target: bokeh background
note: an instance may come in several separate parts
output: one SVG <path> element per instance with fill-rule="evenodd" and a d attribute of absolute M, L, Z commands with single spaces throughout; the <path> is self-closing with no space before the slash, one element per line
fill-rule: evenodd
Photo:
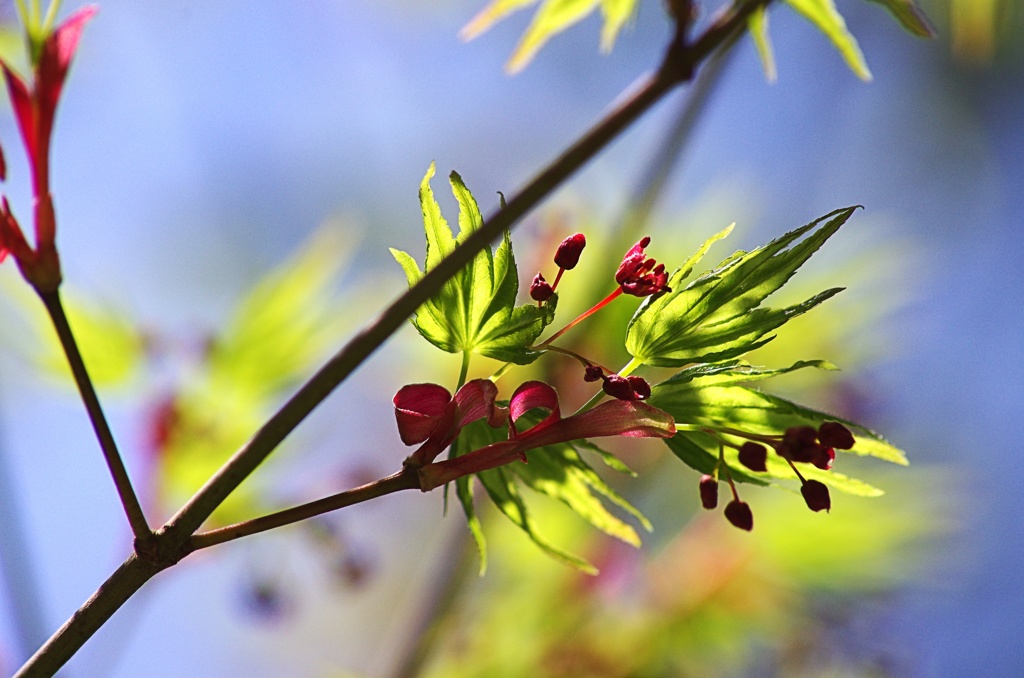
<path fill-rule="evenodd" d="M 1024 400 L 1022 217 L 1024 213 L 1024 54 L 1011 38 L 1023 26 L 1016 2 L 1001 2 L 993 40 L 943 0 L 924 2 L 941 35 L 929 43 L 904 34 L 878 5 L 839 3 L 875 74 L 873 83 L 858 82 L 820 33 L 784 7 L 771 14 L 779 81 L 768 84 L 750 42 L 740 43 L 715 83 L 646 228 L 682 252 L 735 220 L 734 241 L 711 256 L 755 245 L 843 205 L 865 205 L 798 281 L 851 289 L 801 321 L 762 359 L 829 358 L 845 369 L 827 380 L 787 381 L 778 386 L 805 401 L 853 414 L 907 451 L 913 466 L 857 465 L 857 472 L 888 490 L 881 500 L 837 498 L 832 515 L 812 522 L 785 493 L 749 493 L 760 506 L 758 529 L 747 539 L 715 516 L 696 516 L 696 475 L 655 447 L 626 453 L 641 478 L 613 480 L 655 523 L 640 552 L 598 538 L 576 521 L 542 510 L 549 531 L 604 568 L 595 580 L 555 564 L 491 515 L 491 572 L 480 580 L 457 510 L 443 520 L 440 493 L 386 497 L 309 525 L 237 542 L 191 558 L 146 586 L 67 666 L 73 676 L 389 676 L 422 651 L 425 675 L 780 675 L 1017 676 L 1024 670 L 1024 539 L 1017 431 Z M 115 337 L 115 349 L 94 348 L 105 377 L 100 393 L 152 517 L 166 518 L 205 464 L 200 453 L 176 465 L 166 459 L 169 402 L 184 401 L 208 445 L 245 436 L 303 373 L 405 286 L 387 247 L 422 252 L 417 186 L 431 160 L 440 167 L 434 190 L 443 197 L 445 173 L 456 168 L 488 212 L 579 134 L 638 76 L 656 63 L 670 31 L 658 3 L 646 1 L 610 55 L 598 54 L 599 21 L 593 17 L 552 41 L 526 70 L 511 78 L 501 68 L 530 17 L 518 14 L 469 44 L 456 37 L 480 3 L 407 0 L 284 3 L 108 1 L 87 30 L 58 114 L 53 166 L 64 272 L 85 334 Z M 0 322 L 0 565 L 0 673 L 10 672 L 87 598 L 126 555 L 131 540 L 80 405 L 52 362 L 47 339 L 10 263 L 0 270 L 6 300 Z M 406 453 L 395 432 L 389 398 L 405 382 L 454 380 L 458 359 L 436 355 L 408 328 L 332 396 L 249 484 L 234 508 L 241 515 L 324 495 L 395 470 Z M 613 242 L 687 96 L 681 92 L 664 102 L 529 217 L 516 233 L 521 277 L 539 266 L 548 246 L 574 229 Z M 210 347 L 241 341 L 240 316 L 269 302 L 255 286 L 319 233 L 302 262 L 321 305 L 295 303 L 323 333 L 258 357 L 286 364 L 271 390 L 254 394 L 232 366 L 211 368 Z M 0 117 L 0 135 L 11 169 L 6 189 L 17 211 L 27 212 L 28 186 L 10 113 Z M 440 198 L 453 222 L 454 201 Z"/>

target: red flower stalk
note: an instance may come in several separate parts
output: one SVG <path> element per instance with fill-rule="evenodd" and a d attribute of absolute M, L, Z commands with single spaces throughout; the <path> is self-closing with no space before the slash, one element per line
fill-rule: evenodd
<path fill-rule="evenodd" d="M 651 238 L 647 236 L 634 245 L 625 255 L 615 275 L 615 279 L 624 293 L 640 297 L 649 296 L 658 293 L 672 291 L 667 285 L 668 275 L 663 264 L 657 264 L 654 258 L 647 258 L 644 250 L 650 243 Z"/>
<path fill-rule="evenodd" d="M 54 30 L 44 41 L 34 64 L 33 82 L 31 87 L 9 68 L 6 63 L 1 63 L 9 95 L 31 168 L 33 193 L 35 198 L 34 220 L 36 241 L 34 251 L 28 244 L 18 224 L 5 202 L 0 219 L 0 261 L 9 252 L 14 255 L 25 277 L 40 291 L 53 291 L 59 286 L 61 279 L 60 263 L 55 244 L 55 219 L 49 184 L 49 151 L 56 109 L 67 73 L 85 25 L 98 9 L 94 5 L 80 9 Z"/>
<path fill-rule="evenodd" d="M 526 461 L 525 452 L 536 448 L 586 438 L 612 436 L 668 438 L 675 434 L 674 420 L 667 413 L 642 403 L 612 400 L 585 412 L 562 419 L 560 414 L 557 392 L 544 382 L 532 381 L 522 384 L 511 397 L 507 411 L 495 404 L 496 387 L 487 379 L 468 382 L 452 399 L 444 388 L 430 383 L 403 387 L 395 398 L 400 435 L 406 444 L 424 443 L 405 463 L 418 468 L 421 490 L 428 491 L 462 476 L 502 466 L 514 461 Z M 453 441 L 463 426 L 485 417 L 493 428 L 508 422 L 509 438 L 449 460 L 433 462 L 439 453 Z M 515 422 L 535 407 L 551 412 L 540 423 L 522 432 L 516 431 Z"/>

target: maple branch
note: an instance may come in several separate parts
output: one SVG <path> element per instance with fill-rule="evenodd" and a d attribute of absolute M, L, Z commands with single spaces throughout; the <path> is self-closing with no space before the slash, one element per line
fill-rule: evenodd
<path fill-rule="evenodd" d="M 742 31 L 749 14 L 773 0 L 739 1 L 723 12 L 695 42 L 688 42 L 689 19 L 679 20 L 671 43 L 658 70 L 640 79 L 625 99 L 533 179 L 505 205 L 418 282 L 384 309 L 377 318 L 333 356 L 240 448 L 160 530 L 150 534 L 140 511 L 135 513 L 128 508 L 134 496 L 118 455 L 108 456 L 109 463 L 122 496 L 137 536 L 134 553 L 19 671 L 18 676 L 48 676 L 57 671 L 126 600 L 157 572 L 173 565 L 196 547 L 192 541 L 203 522 L 329 394 L 374 352 L 425 302 L 475 257 L 577 171 L 676 86 L 691 79 L 698 65 L 737 32 Z"/>
<path fill-rule="evenodd" d="M 298 522 L 342 508 L 402 490 L 413 489 L 421 489 L 417 471 L 414 467 L 404 467 L 401 471 L 389 476 L 337 494 L 261 517 L 212 530 L 195 534 L 189 541 L 189 552 L 209 547 Z"/>

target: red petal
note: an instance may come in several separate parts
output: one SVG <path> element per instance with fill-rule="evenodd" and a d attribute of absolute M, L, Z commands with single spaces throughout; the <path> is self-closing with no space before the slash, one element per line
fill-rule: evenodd
<path fill-rule="evenodd" d="M 513 422 L 517 421 L 522 415 L 534 408 L 541 408 L 551 411 L 548 416 L 529 431 L 535 431 L 551 425 L 561 419 L 557 393 L 554 388 L 547 384 L 539 381 L 530 381 L 524 383 L 517 388 L 510 400 L 509 407 L 509 413 Z"/>
<path fill-rule="evenodd" d="M 410 384 L 402 387 L 395 396 L 393 400 L 399 432 L 404 444 L 411 445 L 423 442 L 431 435 L 452 399 L 451 394 L 442 386 L 435 384 Z"/>
<path fill-rule="evenodd" d="M 56 108 L 69 67 L 76 50 L 85 25 L 99 9 L 95 6 L 86 6 L 74 13 L 48 36 L 44 43 L 36 69 L 35 95 L 38 107 L 39 143 L 48 145 Z"/>
<path fill-rule="evenodd" d="M 10 99 L 24 143 L 31 162 L 35 164 L 37 135 L 36 120 L 33 109 L 32 97 L 25 82 L 4 63 L 2 65 Z"/>
<path fill-rule="evenodd" d="M 506 422 L 507 414 L 504 409 L 494 406 L 498 391 L 494 383 L 486 379 L 477 379 L 467 383 L 457 392 L 454 399 L 458 408 L 456 422 L 456 426 L 460 429 L 468 424 L 486 417 L 489 425 L 493 427 L 501 426 Z"/>

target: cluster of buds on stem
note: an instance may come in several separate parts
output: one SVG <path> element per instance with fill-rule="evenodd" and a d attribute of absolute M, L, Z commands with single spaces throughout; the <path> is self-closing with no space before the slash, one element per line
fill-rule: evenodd
<path fill-rule="evenodd" d="M 614 373 L 605 374 L 605 369 L 595 364 L 589 364 L 585 369 L 584 381 L 590 382 L 603 381 L 602 389 L 605 393 L 617 399 L 630 401 L 647 399 L 651 394 L 651 388 L 648 382 L 641 377 L 632 375 L 624 377 Z"/>
<path fill-rule="evenodd" d="M 559 270 L 553 283 L 548 284 L 541 272 L 537 273 L 530 286 L 530 297 L 539 303 L 546 301 L 553 295 L 562 276 L 564 271 L 573 269 L 577 265 L 582 252 L 586 244 L 585 236 L 581 233 L 575 233 L 562 241 L 556 251 L 553 262 L 558 266 Z"/>
<path fill-rule="evenodd" d="M 855 444 L 854 437 L 848 428 L 839 422 L 830 421 L 822 423 L 817 429 L 810 426 L 798 426 L 789 428 L 780 436 L 757 435 L 728 430 L 729 434 L 749 438 L 738 447 L 738 461 L 747 469 L 757 472 L 766 472 L 769 448 L 788 463 L 801 483 L 801 493 L 808 507 L 813 511 L 830 510 L 831 506 L 830 494 L 826 485 L 818 480 L 806 479 L 795 463 L 806 463 L 823 470 L 830 470 L 834 461 L 836 449 L 850 450 Z M 740 501 L 734 484 L 728 473 L 728 467 L 721 456 L 715 476 L 706 475 L 701 478 L 699 486 L 702 505 L 708 510 L 717 507 L 717 472 L 720 467 L 724 471 L 734 497 L 725 511 L 726 517 L 733 525 L 748 530 L 752 529 L 752 515 L 748 505 Z"/>

